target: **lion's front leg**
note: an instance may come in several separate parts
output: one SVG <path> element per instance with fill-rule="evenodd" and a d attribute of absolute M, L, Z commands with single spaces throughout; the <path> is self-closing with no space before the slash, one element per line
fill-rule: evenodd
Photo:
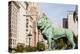
<path fill-rule="evenodd" d="M 54 51 L 56 47 L 55 42 L 53 39 L 51 42 L 51 47 Z"/>
<path fill-rule="evenodd" d="M 52 38 L 48 37 L 48 50 L 51 50 L 51 39 Z"/>

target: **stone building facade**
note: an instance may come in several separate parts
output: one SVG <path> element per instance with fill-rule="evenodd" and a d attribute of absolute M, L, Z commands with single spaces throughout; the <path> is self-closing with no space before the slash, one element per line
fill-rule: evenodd
<path fill-rule="evenodd" d="M 37 3 L 33 2 L 27 2 L 23 1 L 25 2 L 21 1 L 10 1 L 9 4 L 9 48 L 16 48 L 19 43 L 21 43 L 25 45 L 23 46 L 29 45 L 35 47 L 33 46 L 37 46 L 37 42 L 39 41 L 39 36 L 40 36 L 38 32 L 37 23 L 38 18 L 40 18 L 42 13 L 40 11 Z"/>
<path fill-rule="evenodd" d="M 39 37 L 37 26 L 37 19 L 40 18 L 40 14 L 41 14 L 37 3 L 33 2 L 32 4 L 32 2 L 28 2 L 27 14 L 26 15 L 27 19 L 29 19 L 29 25 L 28 23 L 29 27 L 29 30 L 28 28 L 29 32 L 28 34 L 31 34 L 31 36 L 28 36 L 28 39 L 30 39 L 29 42 L 30 42 L 30 46 L 36 46 L 38 41 L 38 35 Z"/>
<path fill-rule="evenodd" d="M 69 12 L 68 17 L 68 19 L 69 29 L 71 29 L 76 37 L 78 34 L 78 6 L 76 4 L 75 11 L 73 12 Z"/>
<path fill-rule="evenodd" d="M 11 48 L 15 48 L 17 45 L 17 23 L 18 13 L 20 8 L 16 2 L 9 2 L 8 6 L 9 4 L 9 16 L 8 14 L 9 18 L 9 47 Z"/>
<path fill-rule="evenodd" d="M 78 7 L 76 6 L 74 11 L 69 11 L 67 15 L 67 18 L 63 18 L 63 28 L 67 28 L 71 30 L 74 34 L 76 37 L 78 34 Z"/>

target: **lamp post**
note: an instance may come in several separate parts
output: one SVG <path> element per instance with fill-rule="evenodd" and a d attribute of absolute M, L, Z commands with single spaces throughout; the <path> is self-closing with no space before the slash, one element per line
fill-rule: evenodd
<path fill-rule="evenodd" d="M 30 31 L 28 35 L 29 37 L 29 47 L 30 45 L 30 39 L 32 38 L 30 38 L 32 35 Z"/>

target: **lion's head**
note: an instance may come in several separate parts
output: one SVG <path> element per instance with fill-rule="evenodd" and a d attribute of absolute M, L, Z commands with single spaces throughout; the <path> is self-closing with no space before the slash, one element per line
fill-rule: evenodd
<path fill-rule="evenodd" d="M 37 21 L 37 26 L 40 27 L 44 26 L 45 22 L 46 24 L 47 17 L 45 16 L 41 18 Z"/>

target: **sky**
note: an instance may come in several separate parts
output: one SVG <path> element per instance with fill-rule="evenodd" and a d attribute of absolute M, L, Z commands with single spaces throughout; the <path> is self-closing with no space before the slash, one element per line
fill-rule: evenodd
<path fill-rule="evenodd" d="M 67 17 L 67 13 L 70 11 L 74 11 L 75 9 L 75 5 L 69 4 L 60 4 L 48 3 L 39 3 L 40 10 L 48 16 L 48 18 L 52 21 L 53 25 L 57 26 L 61 26 L 62 22 L 62 19 Z"/>

